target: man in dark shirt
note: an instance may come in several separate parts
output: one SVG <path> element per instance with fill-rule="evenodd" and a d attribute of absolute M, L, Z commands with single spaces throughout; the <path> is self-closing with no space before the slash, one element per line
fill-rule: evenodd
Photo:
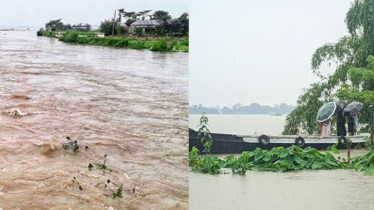
<path fill-rule="evenodd" d="M 345 118 L 342 113 L 342 111 L 341 109 L 338 113 L 337 111 L 337 136 L 346 136 L 346 129 L 345 125 L 346 121 Z"/>
<path fill-rule="evenodd" d="M 354 134 L 354 118 L 351 116 L 349 116 L 348 119 L 348 131 L 350 136 L 353 136 Z"/>

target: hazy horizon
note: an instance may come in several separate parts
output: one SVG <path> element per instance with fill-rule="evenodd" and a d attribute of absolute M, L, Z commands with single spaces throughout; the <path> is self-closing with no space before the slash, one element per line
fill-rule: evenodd
<path fill-rule="evenodd" d="M 214 2 L 203 0 L 191 0 L 190 5 L 190 55 L 189 100 L 190 104 L 202 104 L 206 106 L 231 106 L 236 103 L 249 104 L 254 102 L 264 105 L 284 103 L 291 105 L 296 105 L 296 101 L 304 88 L 308 88 L 310 84 L 319 80 L 311 71 L 311 58 L 316 49 L 327 43 L 333 43 L 348 33 L 344 20 L 350 5 L 351 0 L 295 0 L 273 1 L 247 0 L 228 1 L 218 0 Z M 323 64 L 321 72 L 325 75 L 332 72 L 334 68 Z"/>
<path fill-rule="evenodd" d="M 97 0 L 82 0 L 78 1 L 72 0 L 66 0 L 57 4 L 50 1 L 42 0 L 27 1 L 23 0 L 3 0 L 0 9 L 0 27 L 44 27 L 45 23 L 53 19 L 59 19 L 61 18 L 64 23 L 76 24 L 81 22 L 88 23 L 92 25 L 100 25 L 100 22 L 113 17 L 115 9 L 123 8 L 127 11 L 158 10 L 167 10 L 172 17 L 179 17 L 184 12 L 188 12 L 188 0 L 181 0 L 176 2 L 171 0 L 157 0 L 153 1 L 139 0 L 108 0 L 104 2 Z"/>
<path fill-rule="evenodd" d="M 253 104 L 258 104 L 262 106 L 271 106 L 284 104 L 292 106 L 296 106 L 296 105 L 284 103 L 283 102 L 271 104 L 263 104 L 256 102 L 252 102 L 250 103 L 244 103 L 246 104 L 240 103 L 234 103 L 231 105 L 210 105 L 200 104 L 202 103 L 198 104 L 191 104 L 190 102 L 189 106 L 197 106 L 201 105 L 205 107 L 210 107 L 214 108 L 219 107 L 219 108 L 228 107 L 230 108 L 237 104 L 240 104 L 242 106 L 247 106 Z"/>

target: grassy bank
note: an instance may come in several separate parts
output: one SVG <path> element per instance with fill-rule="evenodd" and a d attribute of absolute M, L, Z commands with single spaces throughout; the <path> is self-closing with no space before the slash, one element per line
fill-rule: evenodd
<path fill-rule="evenodd" d="M 126 36 L 104 37 L 95 37 L 92 32 L 83 32 L 69 31 L 64 33 L 63 33 L 59 40 L 64 42 L 71 43 L 90 45 L 101 46 L 106 46 L 118 48 L 139 49 L 148 49 L 152 51 L 170 51 L 189 52 L 189 42 L 188 38 L 157 37 L 134 37 Z M 44 32 L 43 36 L 51 37 L 55 37 L 57 35 L 53 32 Z"/>

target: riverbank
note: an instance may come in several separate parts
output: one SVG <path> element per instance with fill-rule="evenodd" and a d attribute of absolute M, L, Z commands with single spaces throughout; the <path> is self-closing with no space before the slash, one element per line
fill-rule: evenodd
<path fill-rule="evenodd" d="M 153 51 L 176 52 L 189 52 L 189 42 L 188 37 L 145 37 L 125 36 L 103 37 L 99 37 L 96 32 L 79 32 L 73 31 L 63 32 L 57 33 L 48 31 L 44 31 L 42 35 L 48 37 L 53 38 L 57 38 L 61 41 L 68 43 L 73 43 L 86 45 L 105 46 L 118 48 L 135 49 L 147 49 Z"/>

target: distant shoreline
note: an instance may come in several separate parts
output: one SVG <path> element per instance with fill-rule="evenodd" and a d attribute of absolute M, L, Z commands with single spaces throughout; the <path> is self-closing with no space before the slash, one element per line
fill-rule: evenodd
<path fill-rule="evenodd" d="M 0 29 L 0 31 L 32 31 L 29 29 Z"/>
<path fill-rule="evenodd" d="M 295 107 L 291 105 L 288 105 L 284 103 L 279 104 L 274 104 L 274 106 L 262 105 L 261 105 L 257 103 L 252 103 L 248 105 L 235 104 L 234 106 L 230 107 L 204 107 L 202 104 L 198 105 L 190 105 L 189 108 L 189 113 L 194 114 L 199 114 L 203 113 L 210 114 L 224 114 L 245 115 L 272 115 L 274 116 L 287 115 L 293 111 Z"/>

